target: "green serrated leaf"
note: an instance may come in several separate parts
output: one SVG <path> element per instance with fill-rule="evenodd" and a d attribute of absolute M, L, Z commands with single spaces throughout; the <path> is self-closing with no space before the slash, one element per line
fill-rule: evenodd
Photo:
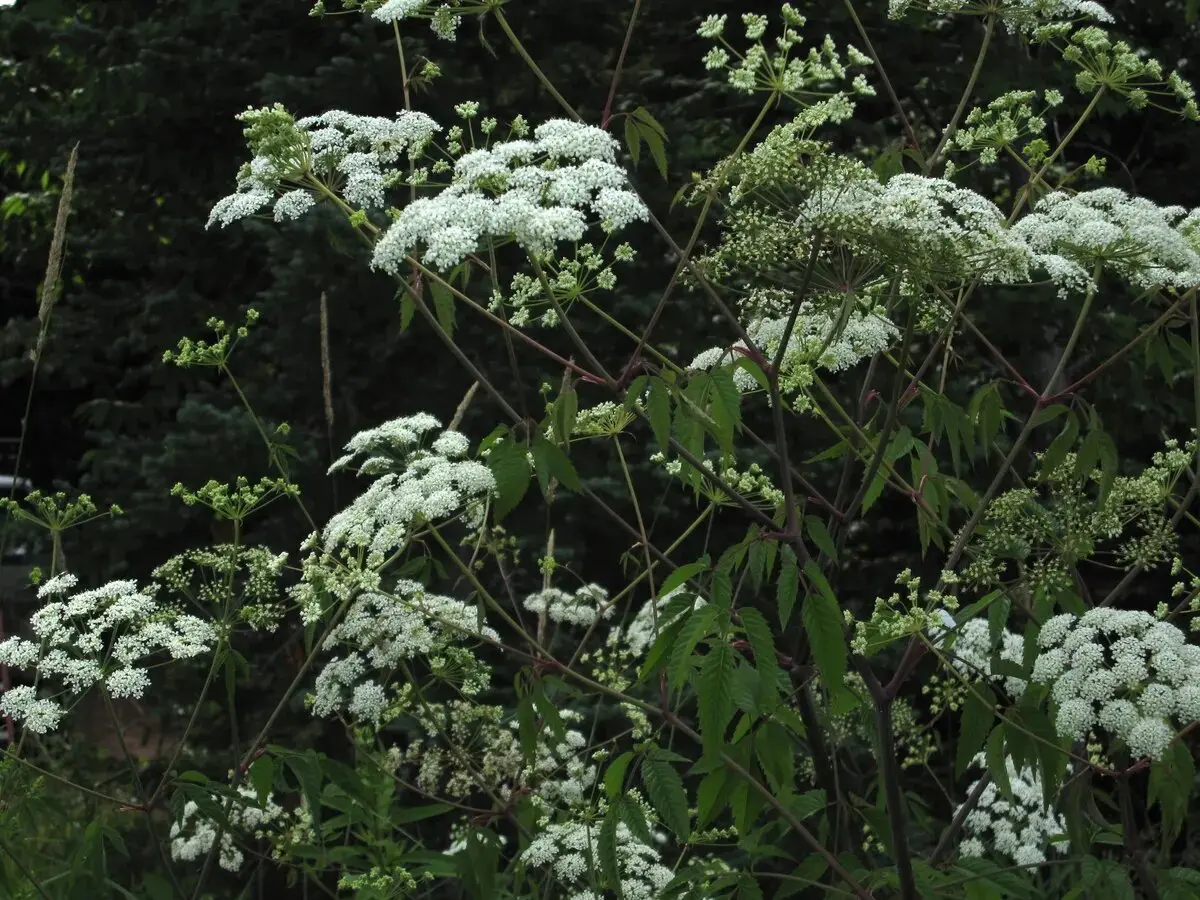
<path fill-rule="evenodd" d="M 450 289 L 443 283 L 436 281 L 429 282 L 436 317 L 442 328 L 452 337 L 455 331 L 456 321 L 455 299 Z"/>
<path fill-rule="evenodd" d="M 777 797 L 789 796 L 794 790 L 796 750 L 786 730 L 778 723 L 768 720 L 754 733 L 754 747 L 761 769 L 766 776 L 770 787 Z"/>
<path fill-rule="evenodd" d="M 626 795 L 623 794 L 611 802 L 600 827 L 597 844 L 600 867 L 608 887 L 614 891 L 618 897 L 622 897 L 620 874 L 617 849 L 617 832 L 623 816 L 623 805 L 628 801 Z"/>
<path fill-rule="evenodd" d="M 696 827 L 701 829 L 706 827 L 718 815 L 728 802 L 733 785 L 728 776 L 728 770 L 721 764 L 705 775 L 697 789 L 697 808 Z"/>
<path fill-rule="evenodd" d="M 276 770 L 276 763 L 273 757 L 268 755 L 263 755 L 252 763 L 249 770 L 250 783 L 255 791 L 259 803 L 265 807 L 266 799 L 273 789 Z"/>
<path fill-rule="evenodd" d="M 977 683 L 967 690 L 963 705 L 956 756 L 956 774 L 961 777 L 975 755 L 983 745 L 989 734 L 994 720 L 995 695 L 985 684 Z"/>
<path fill-rule="evenodd" d="M 988 736 L 985 746 L 985 757 L 986 767 L 1003 795 L 1011 799 L 1013 795 L 1009 777 L 1004 749 L 1005 739 L 1004 723 L 997 723 Z"/>
<path fill-rule="evenodd" d="M 701 666 L 698 684 L 698 697 L 700 728 L 705 754 L 718 754 L 723 747 L 725 730 L 733 713 L 733 682 L 735 666 L 734 652 L 727 642 L 712 644 Z"/>
<path fill-rule="evenodd" d="M 663 139 L 651 130 L 643 127 L 641 131 L 641 135 L 647 146 L 659 172 L 665 180 L 668 176 L 668 168 Z"/>
<path fill-rule="evenodd" d="M 631 115 L 640 122 L 644 124 L 661 138 L 665 141 L 667 137 L 665 130 L 651 114 L 642 106 L 637 106 Z"/>
<path fill-rule="evenodd" d="M 664 760 L 651 757 L 643 760 L 641 767 L 642 781 L 648 797 L 659 815 L 661 821 L 685 844 L 690 836 L 690 821 L 687 798 L 681 777 L 674 766 Z"/>
<path fill-rule="evenodd" d="M 841 611 L 830 586 L 813 560 L 804 565 L 804 572 L 813 588 L 804 599 L 802 610 L 802 621 L 809 638 L 814 660 L 821 672 L 822 681 L 832 698 L 845 693 L 844 680 L 847 669 L 847 648 L 845 644 Z"/>
<path fill-rule="evenodd" d="M 494 478 L 496 486 L 496 496 L 493 508 L 495 520 L 498 523 L 513 509 L 519 504 L 527 490 L 531 474 L 526 449 L 511 440 L 506 440 L 493 447 L 487 458 L 487 465 Z"/>
<path fill-rule="evenodd" d="M 713 390 L 711 414 L 717 428 L 717 438 L 723 449 L 732 452 L 734 433 L 741 419 L 740 394 L 735 386 L 731 370 L 724 368 L 717 368 L 711 371 Z"/>
<path fill-rule="evenodd" d="M 1067 421 L 1062 430 L 1043 455 L 1039 471 L 1039 478 L 1044 480 L 1060 465 L 1077 441 L 1079 432 L 1079 422 L 1073 412 L 1068 414 Z"/>
<path fill-rule="evenodd" d="M 549 483 L 551 478 L 572 491 L 581 492 L 582 486 L 579 477 L 569 459 L 560 447 L 547 439 L 540 433 L 535 433 L 533 447 L 534 465 L 544 494 L 548 492 Z"/>
<path fill-rule="evenodd" d="M 647 403 L 647 412 L 655 438 L 661 450 L 665 453 L 670 452 L 670 440 L 671 404 L 668 388 L 660 378 L 653 378 L 650 382 Z"/>
<path fill-rule="evenodd" d="M 562 392 L 554 404 L 552 423 L 552 431 L 558 444 L 568 444 L 573 431 L 578 412 L 578 393 L 571 388 Z"/>
<path fill-rule="evenodd" d="M 400 329 L 402 333 L 407 331 L 410 325 L 416 309 L 415 304 L 411 296 L 407 290 L 400 290 Z"/>
<path fill-rule="evenodd" d="M 605 770 L 604 781 L 605 792 L 610 801 L 622 795 L 625 774 L 634 757 L 633 751 L 626 751 L 612 761 Z"/>
<path fill-rule="evenodd" d="M 777 596 L 778 612 L 781 628 L 786 628 L 798 596 L 799 580 L 799 572 L 797 560 L 794 550 L 789 547 L 785 546 L 781 548 L 780 557 L 781 562 L 779 578 L 777 584 Z"/>
<path fill-rule="evenodd" d="M 739 610 L 742 624 L 750 643 L 754 656 L 755 667 L 761 672 L 768 673 L 768 677 L 774 679 L 779 668 L 771 629 L 764 616 L 756 609 L 748 607 Z"/>
<path fill-rule="evenodd" d="M 666 596 L 692 578 L 706 571 L 710 565 L 707 556 L 701 560 L 686 564 L 673 571 L 660 585 L 657 596 L 661 599 Z"/>
<path fill-rule="evenodd" d="M 835 563 L 837 562 L 836 546 L 825 524 L 818 516 L 808 515 L 803 518 L 806 533 L 822 553 Z"/>
<path fill-rule="evenodd" d="M 691 671 L 695 649 L 699 642 L 710 634 L 721 610 L 715 604 L 706 604 L 697 609 L 693 610 L 684 621 L 682 627 L 674 641 L 670 656 L 669 683 L 673 689 L 677 690 L 685 684 Z"/>
<path fill-rule="evenodd" d="M 626 145 L 629 151 L 633 166 L 636 168 L 640 160 L 641 144 L 641 132 L 635 120 L 631 117 L 626 117 L 624 124 L 624 132 Z"/>

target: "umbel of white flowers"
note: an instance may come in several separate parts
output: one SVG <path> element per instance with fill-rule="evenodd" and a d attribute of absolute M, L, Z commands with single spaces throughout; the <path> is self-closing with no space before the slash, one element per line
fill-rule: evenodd
<path fill-rule="evenodd" d="M 371 266 L 393 273 L 399 271 L 407 254 L 423 243 L 423 262 L 444 270 L 454 266 L 488 240 L 514 239 L 531 254 L 546 253 L 559 241 L 577 242 L 582 239 L 589 223 L 589 212 L 608 234 L 624 228 L 634 221 L 648 219 L 648 210 L 637 195 L 629 189 L 625 172 L 615 164 L 616 140 L 599 128 L 563 119 L 547 121 L 534 130 L 533 140 L 517 139 L 470 151 L 456 161 L 452 183 L 434 197 L 420 198 L 408 204 L 376 245 Z"/>
<path fill-rule="evenodd" d="M 618 141 L 595 126 L 554 118 L 536 127 L 531 140 L 521 137 L 465 152 L 453 164 L 450 183 L 433 196 L 419 197 L 400 210 L 376 244 L 371 266 L 394 274 L 401 270 L 410 251 L 424 245 L 423 262 L 443 270 L 453 267 L 488 241 L 514 240 L 531 253 L 546 253 L 559 241 L 578 242 L 593 221 L 610 234 L 648 216 L 648 209 L 629 187 L 624 170 L 615 164 Z M 242 112 L 246 137 L 254 156 L 239 174 L 237 192 L 217 202 L 207 223 L 224 225 L 253 214 L 273 203 L 275 220 L 299 218 L 329 194 L 332 184 L 350 207 L 362 210 L 381 209 L 386 205 L 385 189 L 403 183 L 434 188 L 424 166 L 410 175 L 399 160 L 405 151 L 410 162 L 417 163 L 441 126 L 423 113 L 403 110 L 394 119 L 353 115 L 339 110 L 296 120 L 280 105 Z M 451 168 L 442 160 L 433 172 Z M 523 135 L 524 125 L 513 129 Z"/>
<path fill-rule="evenodd" d="M 13 636 L 0 643 L 0 663 L 35 672 L 41 685 L 61 682 L 61 693 L 79 694 L 100 683 L 111 697 L 141 697 L 149 684 L 149 660 L 161 654 L 174 659 L 187 659 L 206 653 L 217 639 L 210 623 L 157 602 L 152 589 L 139 589 L 134 581 L 113 581 L 99 588 L 71 594 L 78 581 L 73 574 L 61 574 L 45 582 L 38 590 L 38 599 L 47 602 L 31 616 L 29 624 L 38 641 Z M 37 688 L 22 684 L 0 695 L 0 712 L 22 722 L 33 733 L 45 733 L 56 728 L 66 709 L 54 698 L 39 698 Z"/>
<path fill-rule="evenodd" d="M 496 484 L 487 466 L 464 458 L 469 450 L 469 440 L 458 432 L 444 431 L 425 449 L 421 445 L 426 436 L 441 426 L 432 415 L 422 413 L 397 419 L 358 434 L 346 446 L 348 453 L 330 466 L 330 473 L 347 468 L 356 458 L 367 457 L 358 467 L 359 475 L 378 476 L 368 490 L 330 520 L 322 535 L 326 551 L 366 549 L 368 566 L 381 565 L 387 556 L 407 543 L 414 526 L 445 519 L 464 511 L 477 516 Z"/>
<path fill-rule="evenodd" d="M 585 886 L 593 869 L 592 861 L 599 858 L 598 838 L 600 829 L 584 821 L 548 825 L 531 842 L 522 854 L 522 859 L 527 865 L 549 869 L 557 881 L 570 888 L 569 900 L 601 900 L 601 895 Z M 674 877 L 673 871 L 663 864 L 658 850 L 638 839 L 625 823 L 617 825 L 615 844 L 621 894 L 629 900 L 654 900 Z"/>
<path fill-rule="evenodd" d="M 445 665 L 449 662 L 462 676 L 461 693 L 471 697 L 488 684 L 489 669 L 460 644 L 474 643 L 481 637 L 497 641 L 500 636 L 483 622 L 476 607 L 448 597 L 427 593 L 422 584 L 402 578 L 390 593 L 368 593 L 355 600 L 343 621 L 332 630 L 322 647 L 328 651 L 342 650 L 346 655 L 332 657 L 317 676 L 312 703 L 313 715 L 327 716 L 344 709 L 357 720 L 379 725 L 393 699 L 395 689 L 388 686 L 389 676 L 402 662 L 420 656 Z"/>
<path fill-rule="evenodd" d="M 1200 718 L 1200 647 L 1187 644 L 1182 630 L 1143 611 L 1120 610 L 1102 607 L 1090 610 L 1080 617 L 1068 613 L 1055 616 L 1044 624 L 1038 638 L 1040 652 L 1032 669 L 1032 682 L 1053 684 L 1051 693 L 1058 707 L 1056 724 L 1059 735 L 1079 740 L 1096 728 L 1125 744 L 1134 757 L 1160 758 L 1180 727 Z"/>
<path fill-rule="evenodd" d="M 217 838 L 218 827 L 216 823 L 204 817 L 195 801 L 188 800 L 184 805 L 180 818 L 172 824 L 169 834 L 172 859 L 186 861 L 195 861 L 208 854 Z M 247 785 L 240 785 L 237 790 L 236 800 L 229 809 L 229 822 L 237 831 L 258 837 L 264 827 L 285 816 L 284 809 L 274 802 L 269 794 L 260 806 L 255 789 Z M 226 827 L 221 834 L 218 858 L 219 866 L 228 871 L 238 871 L 244 862 L 244 855 L 238 847 L 230 830 Z"/>
<path fill-rule="evenodd" d="M 910 9 L 922 9 L 942 14 L 969 11 L 998 13 L 1010 32 L 1026 31 L 1057 22 L 1068 22 L 1083 18 L 1090 18 L 1104 22 L 1113 22 L 1113 17 L 1102 5 L 1094 0 L 1002 0 L 998 3 L 991 2 L 983 3 L 978 0 L 889 0 L 889 17 L 900 18 Z"/>
<path fill-rule="evenodd" d="M 969 812 L 964 821 L 964 837 L 959 847 L 960 854 L 966 857 L 981 857 L 994 853 L 1011 859 L 1016 865 L 1027 866 L 1046 862 L 1046 846 L 1053 846 L 1058 853 L 1065 853 L 1069 845 L 1064 840 L 1050 844 L 1050 839 L 1065 832 L 1064 820 L 1050 807 L 1046 806 L 1040 777 L 1028 766 L 1017 769 L 1010 757 L 1005 762 L 1012 798 L 1003 795 L 994 781 L 985 786 L 974 809 Z M 987 765 L 982 752 L 973 758 L 972 765 L 981 768 Z M 968 795 L 974 793 L 978 780 L 968 788 Z"/>

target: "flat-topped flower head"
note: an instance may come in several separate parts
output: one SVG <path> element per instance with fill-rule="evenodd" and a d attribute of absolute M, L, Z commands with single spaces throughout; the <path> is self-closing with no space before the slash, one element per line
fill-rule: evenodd
<path fill-rule="evenodd" d="M 889 17 L 898 19 L 911 10 L 920 10 L 938 14 L 999 15 L 1010 32 L 1032 32 L 1043 27 L 1091 20 L 1109 23 L 1113 22 L 1113 17 L 1102 4 L 1093 0 L 1002 0 L 998 3 L 993 0 L 889 0 Z"/>
<path fill-rule="evenodd" d="M 1068 848 L 1067 842 L 1050 840 L 1066 832 L 1065 821 L 1054 809 L 1045 804 L 1043 786 L 1039 775 L 1027 765 L 1018 770 L 1011 758 L 1005 758 L 1005 764 L 1012 793 L 1011 799 L 1003 794 L 994 780 L 984 787 L 977 803 L 964 820 L 964 837 L 959 846 L 959 853 L 965 857 L 1001 856 L 1020 866 L 1030 866 L 1045 862 L 1050 848 L 1062 855 Z M 986 769 L 987 763 L 982 752 L 972 759 L 972 766 Z M 977 779 L 968 789 L 968 795 L 972 794 L 979 783 Z"/>
<path fill-rule="evenodd" d="M 368 490 L 330 520 L 322 533 L 326 551 L 366 549 L 368 565 L 382 564 L 387 555 L 405 545 L 414 526 L 448 518 L 464 512 L 475 516 L 495 487 L 495 479 L 484 464 L 465 458 L 470 442 L 458 432 L 444 431 L 424 448 L 421 443 L 441 425 L 436 418 L 424 413 L 403 417 L 358 434 L 345 446 L 349 452 L 330 467 L 331 472 L 346 468 L 357 458 L 366 457 L 359 465 L 358 474 L 376 478 Z"/>
<path fill-rule="evenodd" d="M 211 211 L 208 226 L 218 223 L 224 226 L 253 214 L 273 203 L 275 221 L 296 219 L 316 206 L 319 198 L 313 178 L 319 178 L 339 187 L 347 202 L 358 208 L 382 208 L 385 204 L 385 189 L 389 183 L 389 167 L 394 167 L 404 154 L 412 161 L 418 160 L 441 127 L 426 114 L 409 110 L 398 112 L 394 118 L 356 115 L 338 109 L 297 120 L 279 103 L 269 107 L 251 108 L 237 117 L 246 124 L 244 133 L 253 157 L 239 172 L 236 192 L 218 201 Z"/>
<path fill-rule="evenodd" d="M 617 143 L 609 134 L 596 127 L 564 119 L 552 119 L 534 128 L 532 140 L 523 137 L 466 152 L 454 164 L 451 184 L 433 197 L 422 197 L 408 204 L 376 245 L 371 266 L 392 273 L 400 271 L 407 256 L 423 245 L 422 262 L 444 271 L 454 266 L 488 242 L 515 241 L 533 255 L 547 253 L 559 242 L 579 242 L 591 224 L 598 224 L 607 233 L 616 232 L 639 220 L 646 220 L 650 213 L 636 193 L 630 190 L 625 172 L 615 164 Z"/>
<path fill-rule="evenodd" d="M 1040 652 L 1032 669 L 1032 681 L 1052 685 L 1051 694 L 1058 707 L 1056 725 L 1060 736 L 1082 739 L 1091 731 L 1102 731 L 1126 745 L 1134 756 L 1159 759 L 1178 729 L 1200 718 L 1200 647 L 1188 644 L 1182 630 L 1146 612 L 1098 607 L 1080 617 L 1064 613 L 1047 620 L 1038 637 Z"/>
<path fill-rule="evenodd" d="M 149 684 L 149 666 L 162 658 L 189 659 L 206 653 L 216 643 L 216 633 L 211 623 L 156 600 L 156 588 L 140 589 L 133 580 L 113 581 L 99 588 L 72 593 L 78 581 L 72 574 L 62 574 L 42 584 L 37 595 L 44 603 L 28 620 L 36 641 L 14 636 L 0 642 L 0 663 L 35 672 L 42 687 L 59 686 L 58 694 L 78 695 L 99 684 L 113 698 L 141 698 Z M 37 689 L 24 684 L 0 695 L 0 712 L 22 721 L 31 732 L 42 733 L 54 729 L 65 711 L 56 698 L 39 697 Z"/>
<path fill-rule="evenodd" d="M 1123 278 L 1133 286 L 1145 291 L 1167 288 L 1183 291 L 1200 284 L 1200 255 L 1181 228 L 1187 223 L 1183 206 L 1161 207 L 1146 198 L 1130 196 L 1118 188 L 1102 188 L 1075 194 L 1056 191 L 1039 200 L 1035 210 L 1018 220 L 1011 229 L 1013 235 L 1025 242 L 1034 255 L 1037 266 L 1048 272 L 1053 280 L 1063 288 L 1082 289 L 1092 286 L 1092 270 L 1099 265 Z"/>

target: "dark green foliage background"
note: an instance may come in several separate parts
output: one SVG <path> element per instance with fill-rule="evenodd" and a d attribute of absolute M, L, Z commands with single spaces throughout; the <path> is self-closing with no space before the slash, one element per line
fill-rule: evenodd
<path fill-rule="evenodd" d="M 127 513 L 71 536 L 66 557 L 85 581 L 141 576 L 176 552 L 212 540 L 210 522 L 168 496 L 171 485 L 268 474 L 267 453 L 232 389 L 208 373 L 165 367 L 160 356 L 183 335 L 202 337 L 210 315 L 233 321 L 250 305 L 263 312 L 260 326 L 233 359 L 240 385 L 267 423 L 289 422 L 297 455 L 294 474 L 318 523 L 354 494 L 353 480 L 324 476 L 332 454 L 356 431 L 422 409 L 448 420 L 470 380 L 419 321 L 403 332 L 393 285 L 367 268 L 363 249 L 329 210 L 283 226 L 259 220 L 210 231 L 204 227 L 212 203 L 231 191 L 245 152 L 236 112 L 279 100 L 299 116 L 335 109 L 390 116 L 403 105 L 392 33 L 356 15 L 310 18 L 303 0 L 22 0 L 0 12 L 0 417 L 0 439 L 20 436 L 37 326 L 35 301 L 49 246 L 59 182 L 71 146 L 81 144 L 63 285 L 34 393 L 21 470 L 40 486 L 69 485 Z M 729 151 L 756 113 L 757 100 L 734 93 L 704 70 L 695 26 L 702 14 L 776 10 L 777 3 L 659 0 L 644 7 L 617 95 L 617 113 L 644 105 L 668 131 L 668 182 L 643 158 L 636 179 L 681 244 L 690 231 L 694 209 L 669 203 L 682 183 Z M 505 9 L 542 68 L 588 121 L 599 121 L 630 4 L 596 0 L 515 0 Z M 924 146 L 931 147 L 957 100 L 980 39 L 980 23 L 964 16 L 945 27 L 901 27 L 886 20 L 886 0 L 870 0 L 858 7 Z M 415 103 L 443 122 L 454 104 L 472 98 L 503 121 L 520 111 L 533 123 L 560 113 L 495 27 L 470 20 L 453 45 L 432 41 L 422 25 L 407 52 L 434 58 L 445 72 Z M 1109 158 L 1109 182 L 1167 204 L 1200 205 L 1192 153 L 1196 130 L 1154 110 L 1138 115 L 1105 105 L 1068 161 L 1080 165 L 1091 152 Z M 1088 395 L 1134 470 L 1170 435 L 1184 437 L 1192 415 L 1188 361 L 1177 355 L 1174 390 L 1139 352 L 1097 381 Z M 904 566 L 922 569 L 912 503 L 899 496 L 882 500 L 843 562 L 838 596 L 866 608 Z M 1039 385 L 1075 311 L 1011 291 L 970 308 L 977 326 Z M 588 579 L 619 587 L 615 564 L 631 543 L 575 497 L 562 494 L 551 513 L 562 558 Z M 1190 60 L 1197 32 L 1182 4 L 1125 1 L 1109 4 L 1132 44 L 1145 47 L 1168 66 Z M 1069 99 L 1056 125 L 1064 130 L 1081 107 L 1066 74 L 1004 35 L 976 91 L 982 102 L 1016 86 L 1058 86 Z M 646 322 L 675 261 L 648 229 L 630 237 L 641 255 L 623 274 L 610 311 L 636 331 Z M 1090 369 L 1153 318 L 1144 301 L 1110 292 L 1098 321 L 1076 354 L 1075 375 Z M 699 295 L 677 292 L 656 335 L 683 359 L 728 337 Z M 870 162 L 904 135 L 882 89 L 834 139 Z M 511 379 L 501 335 L 460 309 L 457 334 L 469 358 L 502 383 Z M 247 540 L 293 551 L 309 528 L 293 507 L 280 503 L 253 521 Z M 960 403 L 998 372 L 979 347 L 963 337 L 946 393 Z M 861 45 L 841 3 L 800 2 L 811 35 Z M 256 692 L 239 700 L 244 734 L 257 728 L 291 673 L 264 664 Z M 623 512 L 631 513 L 610 454 L 576 460 L 595 491 Z M 334 410 L 332 448 L 322 408 L 318 297 L 328 298 Z M 334 754 L 340 744 L 298 707 L 282 729 L 294 745 L 313 741 Z M 540 417 L 539 382 L 559 379 L 533 356 L 521 354 L 524 407 Z M 620 364 L 632 348 L 624 337 L 598 324 L 583 331 L 598 357 Z M 673 535 L 690 520 L 691 501 L 675 489 L 657 508 L 657 529 Z M 532 491 L 508 523 L 514 533 L 539 539 L 547 516 Z M 802 420 L 790 437 L 793 456 L 802 461 L 831 443 L 814 420 Z M 500 417 L 480 395 L 462 426 L 477 441 Z M 1015 172 L 978 186 L 1003 200 L 1021 185 Z M 717 525 L 716 547 L 745 533 L 735 512 Z M 656 504 L 664 489 L 641 456 L 637 475 Z M 1150 609 L 1161 599 L 1151 578 L 1130 601 Z M 863 367 L 839 381 L 843 399 L 857 398 Z M 227 736 L 214 709 L 208 745 L 219 749 Z M 833 493 L 840 463 L 830 462 L 822 487 Z M 1025 402 L 1006 384 L 1005 403 L 1025 411 Z M 608 398 L 584 387 L 582 405 Z M 1111 578 L 1098 571 L 1093 589 L 1103 591 Z"/>

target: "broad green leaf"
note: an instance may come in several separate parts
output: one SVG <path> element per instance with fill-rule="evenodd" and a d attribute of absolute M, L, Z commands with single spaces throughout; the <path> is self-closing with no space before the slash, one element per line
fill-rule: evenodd
<path fill-rule="evenodd" d="M 449 336 L 453 336 L 455 330 L 456 318 L 455 299 L 450 289 L 440 282 L 430 281 L 430 287 L 436 317 L 439 323 Z"/>
<path fill-rule="evenodd" d="M 401 315 L 400 329 L 402 333 L 407 331 L 411 323 L 415 310 L 415 304 L 411 296 L 407 290 L 401 289 L 400 293 L 400 317 Z"/>
<path fill-rule="evenodd" d="M 713 397 L 711 407 L 711 414 L 717 427 L 717 437 L 723 449 L 732 452 L 734 433 L 741 419 L 740 395 L 734 383 L 732 372 L 727 368 L 714 368 L 711 373 L 713 389 Z"/>
<path fill-rule="evenodd" d="M 580 493 L 582 486 L 579 477 L 569 459 L 562 449 L 539 433 L 535 433 L 533 451 L 535 469 L 544 495 L 548 492 L 551 477 L 570 490 Z"/>
<path fill-rule="evenodd" d="M 1062 430 L 1042 456 L 1038 477 L 1044 480 L 1060 465 L 1077 441 L 1079 432 L 1079 422 L 1074 413 L 1069 413 L 1067 421 Z"/>
<path fill-rule="evenodd" d="M 777 594 L 778 612 L 781 628 L 786 628 L 797 598 L 799 585 L 799 573 L 796 555 L 791 547 L 783 546 L 780 553 L 781 563 L 780 573 L 777 585 Z"/>
<path fill-rule="evenodd" d="M 1033 415 L 1033 427 L 1039 427 L 1068 412 L 1070 407 L 1060 403 L 1056 403 L 1049 406 L 1039 408 Z"/>
<path fill-rule="evenodd" d="M 681 566 L 664 579 L 658 591 L 658 599 L 663 598 L 695 576 L 707 570 L 710 564 L 707 556 L 701 559 Z"/>
<path fill-rule="evenodd" d="M 647 401 L 647 413 L 657 442 L 664 453 L 670 453 L 671 402 L 668 389 L 663 381 L 657 377 L 650 380 L 649 394 Z"/>
<path fill-rule="evenodd" d="M 530 478 L 530 470 L 527 453 L 524 447 L 511 440 L 506 440 L 493 447 L 487 458 L 488 469 L 492 473 L 496 486 L 496 496 L 493 509 L 497 524 L 513 509 L 518 505 L 526 493 Z"/>
<path fill-rule="evenodd" d="M 552 432 L 555 436 L 558 443 L 563 444 L 569 443 L 578 412 L 578 393 L 571 388 L 562 392 L 555 402 L 552 420 Z"/>
<path fill-rule="evenodd" d="M 721 611 L 715 604 L 705 604 L 688 615 L 673 643 L 670 658 L 669 683 L 673 689 L 677 690 L 685 684 L 691 671 L 694 652 L 698 643 L 710 634 Z"/>
<path fill-rule="evenodd" d="M 739 874 L 738 885 L 737 900 L 763 900 L 764 895 L 753 875 L 747 872 L 743 872 Z"/>
<path fill-rule="evenodd" d="M 607 885 L 615 892 L 618 897 L 622 896 L 620 881 L 620 871 L 617 850 L 617 833 L 622 820 L 623 804 L 627 802 L 627 796 L 624 793 L 611 802 L 600 827 L 597 844 L 600 867 Z"/>
<path fill-rule="evenodd" d="M 665 615 L 659 617 L 660 631 L 646 656 L 639 673 L 638 680 L 643 681 L 658 670 L 664 660 L 668 660 L 677 643 L 679 635 L 687 620 L 683 618 L 673 621 Z M 664 628 L 660 625 L 664 619 L 672 623 Z"/>
<path fill-rule="evenodd" d="M 724 765 L 719 765 L 707 774 L 701 781 L 697 789 L 697 810 L 696 827 L 701 829 L 706 827 L 718 815 L 728 802 L 733 785 L 728 776 L 728 771 Z"/>
<path fill-rule="evenodd" d="M 981 683 L 977 683 L 968 689 L 963 704 L 958 742 L 956 753 L 956 774 L 961 776 L 986 740 L 994 720 L 995 695 L 987 686 Z"/>
<path fill-rule="evenodd" d="M 1185 740 L 1177 740 L 1167 748 L 1162 758 L 1151 765 L 1148 788 L 1147 805 L 1152 809 L 1156 804 L 1161 808 L 1164 834 L 1172 840 L 1177 837 L 1186 819 L 1195 779 L 1196 770 L 1191 750 Z"/>
<path fill-rule="evenodd" d="M 635 119 L 644 124 L 653 132 L 665 141 L 667 137 L 665 130 L 657 120 L 643 106 L 639 106 L 634 109 L 632 115 Z"/>
<path fill-rule="evenodd" d="M 832 698 L 845 694 L 844 679 L 847 669 L 847 649 L 844 638 L 842 613 L 830 586 L 814 561 L 809 561 L 803 568 L 812 588 L 804 599 L 802 610 L 802 621 L 809 638 L 814 660 L 819 667 L 824 685 Z"/>
<path fill-rule="evenodd" d="M 822 553 L 835 563 L 837 562 L 837 555 L 836 546 L 824 523 L 818 516 L 808 515 L 803 518 L 806 533 Z"/>
<path fill-rule="evenodd" d="M 668 176 L 668 170 L 664 144 L 662 138 L 647 128 L 641 128 L 641 135 L 647 146 L 658 170 L 665 180 Z"/>
<path fill-rule="evenodd" d="M 794 790 L 796 750 L 787 731 L 778 723 L 768 720 L 754 733 L 754 746 L 760 767 L 767 778 L 770 787 L 777 797 L 789 795 Z"/>
<path fill-rule="evenodd" d="M 787 805 L 789 811 L 799 819 L 803 820 L 826 808 L 828 801 L 824 790 L 817 789 L 808 791 L 793 798 Z"/>
<path fill-rule="evenodd" d="M 754 656 L 755 667 L 763 672 L 769 672 L 772 679 L 779 668 L 771 629 L 762 613 L 750 606 L 739 610 L 743 626 L 749 640 Z"/>
<path fill-rule="evenodd" d="M 626 116 L 624 124 L 624 130 L 625 140 L 634 168 L 638 166 L 640 160 L 641 142 L 641 134 L 637 124 L 633 118 Z"/>
<path fill-rule="evenodd" d="M 642 781 L 646 789 L 646 793 L 662 821 L 685 844 L 690 836 L 690 821 L 687 798 L 680 775 L 670 763 L 652 756 L 643 760 L 641 765 Z"/>
<path fill-rule="evenodd" d="M 253 762 L 249 769 L 250 782 L 255 791 L 259 803 L 265 807 L 267 796 L 272 792 L 276 770 L 276 764 L 274 758 L 269 755 L 263 755 Z"/>
<path fill-rule="evenodd" d="M 705 753 L 717 754 L 723 748 L 725 729 L 733 713 L 732 686 L 735 665 L 733 649 L 723 641 L 712 645 L 701 666 L 698 682 L 698 697 L 700 728 Z"/>
<path fill-rule="evenodd" d="M 605 792 L 610 801 L 622 795 L 625 774 L 634 756 L 633 751 L 626 751 L 611 762 L 605 771 L 604 780 Z"/>
<path fill-rule="evenodd" d="M 992 730 L 987 739 L 985 746 L 985 757 L 986 767 L 1003 795 L 1011 799 L 1013 795 L 1011 784 L 1008 773 L 1004 749 L 1005 739 L 1004 723 L 998 723 Z"/>
<path fill-rule="evenodd" d="M 444 803 L 432 803 L 389 811 L 389 822 L 395 825 L 401 825 L 437 817 L 443 815 L 454 808 Z"/>

